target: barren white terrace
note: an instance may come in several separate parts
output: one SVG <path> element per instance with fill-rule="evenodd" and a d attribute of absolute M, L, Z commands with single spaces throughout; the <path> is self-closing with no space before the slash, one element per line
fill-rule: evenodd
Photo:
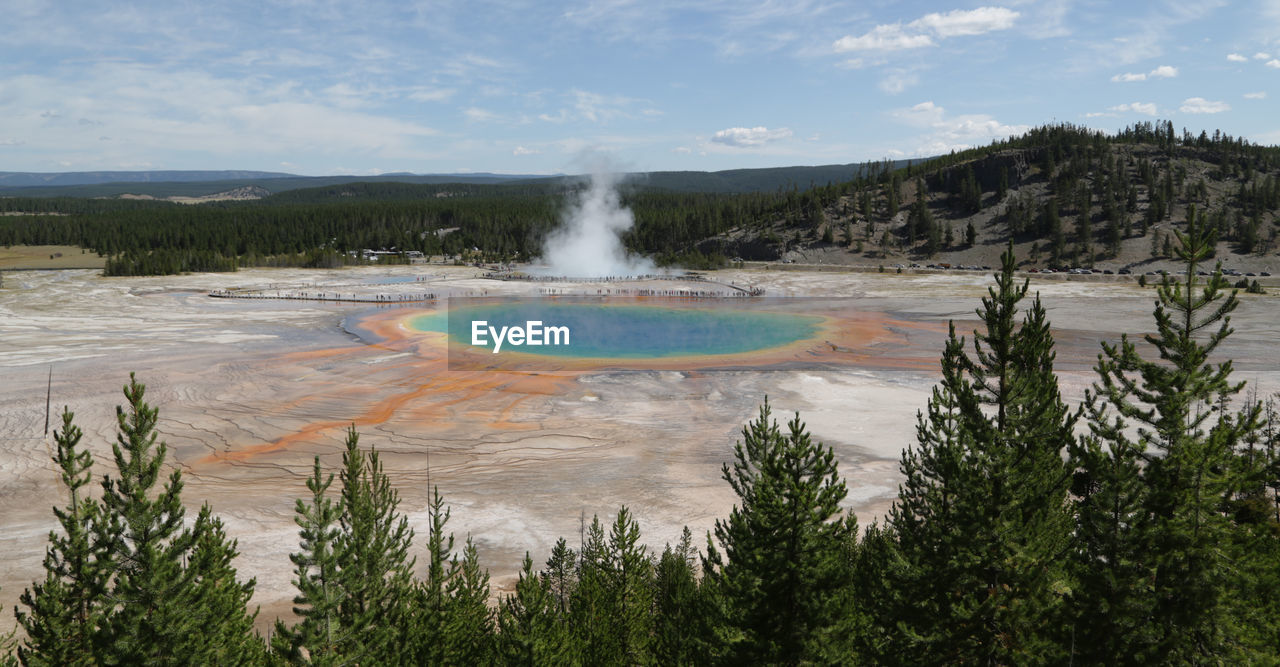
<path fill-rule="evenodd" d="M 108 472 L 120 388 L 132 370 L 148 385 L 148 401 L 160 408 L 160 429 L 187 481 L 184 499 L 191 510 L 208 500 L 240 544 L 240 573 L 257 577 L 263 624 L 289 611 L 290 552 L 298 546 L 292 511 L 315 454 L 336 470 L 345 426 L 356 422 L 362 445 L 378 447 L 419 539 L 425 534 L 428 484 L 437 485 L 454 512 L 449 526 L 460 538 L 472 533 L 497 587 L 510 585 L 525 550 L 540 562 L 560 535 L 575 543 L 580 519 L 630 506 L 653 548 L 675 540 L 685 524 L 701 536 L 732 507 L 733 495 L 719 474 L 738 432 L 767 393 L 780 421 L 799 410 L 816 438 L 834 447 L 850 491 L 848 503 L 864 523 L 885 511 L 897 490 L 897 456 L 913 441 L 915 412 L 924 407 L 935 376 L 940 330 L 947 318 L 962 319 L 961 332 L 973 329 L 973 313 L 991 280 L 988 275 L 936 276 L 746 271 L 720 271 L 716 280 L 766 288 L 770 295 L 875 297 L 876 306 L 921 324 L 896 338 L 908 362 L 901 368 L 773 371 L 588 373 L 571 377 L 459 374 L 423 360 L 429 349 L 371 343 L 343 328 L 343 322 L 377 310 L 369 304 L 209 298 L 208 290 L 285 288 L 376 293 L 537 294 L 536 284 L 482 280 L 475 269 L 436 267 L 352 268 L 338 271 L 268 270 L 146 278 L 102 278 L 89 271 L 6 273 L 0 293 L 0 535 L 0 603 L 9 610 L 23 588 L 40 575 L 46 535 L 54 526 L 51 506 L 65 504 L 44 432 L 46 380 L 53 366 L 52 404 L 71 407 L 95 456 L 97 475 Z M 1131 286 L 1054 282 L 1037 285 L 1058 328 L 1066 398 L 1077 401 L 1091 377 L 1087 369 L 1101 339 L 1150 329 L 1151 292 Z M 1257 383 L 1262 394 L 1277 389 L 1273 296 L 1245 298 L 1228 351 L 1240 361 L 1241 378 Z"/>

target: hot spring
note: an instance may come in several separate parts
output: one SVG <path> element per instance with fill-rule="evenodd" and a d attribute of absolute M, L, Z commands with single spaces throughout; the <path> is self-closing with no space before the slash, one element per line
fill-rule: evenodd
<path fill-rule="evenodd" d="M 631 360 L 733 355 L 766 350 L 813 338 L 819 330 L 823 317 L 717 304 L 682 307 L 670 305 L 539 299 L 477 299 L 452 299 L 447 313 L 439 312 L 412 318 L 408 326 L 417 331 L 447 333 L 451 344 L 494 350 L 493 335 L 484 335 L 485 345 L 474 346 L 476 328 L 484 332 L 515 328 L 529 329 L 531 324 L 565 329 L 565 344 L 522 344 L 500 346 L 500 352 L 563 358 Z"/>

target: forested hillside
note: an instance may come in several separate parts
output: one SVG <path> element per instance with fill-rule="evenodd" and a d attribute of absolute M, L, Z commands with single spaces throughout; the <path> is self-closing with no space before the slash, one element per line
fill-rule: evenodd
<path fill-rule="evenodd" d="M 1034 129 L 1025 135 L 844 184 L 833 198 L 829 189 L 818 188 L 806 199 L 804 225 L 792 219 L 759 226 L 741 225 L 699 246 L 731 255 L 757 252 L 770 259 L 794 250 L 821 261 L 843 263 L 892 260 L 991 263 L 1007 242 L 1013 240 L 1022 263 L 1045 266 L 1137 265 L 1152 259 L 1172 259 L 1173 230 L 1181 228 L 1192 211 L 1216 235 L 1215 253 L 1241 258 L 1276 254 L 1280 217 L 1280 148 L 1259 146 L 1220 133 L 1176 134 L 1171 123 L 1141 123 L 1111 135 L 1065 124 Z"/>
<path fill-rule="evenodd" d="M 1007 241 L 1014 241 L 1020 265 L 1132 267 L 1172 259 L 1175 232 L 1192 215 L 1214 234 L 1214 254 L 1247 263 L 1252 258 L 1276 257 L 1280 188 L 1280 148 L 1258 146 L 1221 133 L 1177 134 L 1168 122 L 1138 124 L 1111 135 L 1069 125 L 1046 126 L 992 145 L 913 164 L 877 163 L 839 167 L 855 179 L 750 193 L 680 192 L 676 182 L 636 182 L 625 187 L 623 202 L 634 211 L 637 225 L 623 240 L 630 249 L 668 263 L 710 267 L 734 257 L 769 260 L 791 256 L 826 263 L 876 264 L 894 260 L 992 264 Z M 557 225 L 566 199 L 585 187 L 581 179 L 552 179 L 501 184 L 340 183 L 279 193 L 257 201 L 223 201 L 183 207 L 163 202 L 105 199 L 0 197 L 0 212 L 57 214 L 0 217 L 0 244 L 75 244 L 110 257 L 108 274 L 220 270 L 259 265 L 333 266 L 347 260 L 345 252 L 364 248 L 408 250 L 494 260 L 526 259 L 537 253 L 547 232 Z M 740 170 L 723 178 L 774 178 L 765 170 Z"/>
<path fill-rule="evenodd" d="M 544 236 L 557 225 L 566 199 L 583 185 L 565 185 L 550 193 L 545 186 L 477 186 L 449 186 L 448 190 L 424 193 L 418 186 L 383 183 L 351 184 L 287 193 L 255 202 L 217 202 L 195 206 L 131 200 L 0 198 L 0 210 L 59 214 L 0 217 L 0 245 L 78 245 L 111 257 L 107 272 L 114 275 L 233 270 L 238 266 L 273 265 L 333 266 L 345 260 L 346 252 L 363 248 L 413 250 L 429 255 L 466 255 L 493 260 L 529 258 L 540 250 Z M 638 221 L 624 241 L 643 254 L 675 259 L 687 252 L 698 242 L 744 220 L 772 220 L 794 206 L 797 194 L 727 195 L 641 191 L 626 198 Z"/>

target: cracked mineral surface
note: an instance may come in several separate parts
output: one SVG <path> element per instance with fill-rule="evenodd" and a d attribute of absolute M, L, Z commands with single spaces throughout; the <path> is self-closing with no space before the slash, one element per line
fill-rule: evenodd
<path fill-rule="evenodd" d="M 6 273 L 0 297 L 0 535 L 0 602 L 9 610 L 24 587 L 41 575 L 46 536 L 55 526 L 51 507 L 67 502 L 50 458 L 52 439 L 44 433 L 46 384 L 52 367 L 52 430 L 64 405 L 75 412 L 99 478 L 109 471 L 119 392 L 132 370 L 147 387 L 147 400 L 160 409 L 159 431 L 169 447 L 168 464 L 183 470 L 189 519 L 207 501 L 239 542 L 241 576 L 256 577 L 261 626 L 289 613 L 291 562 L 298 541 L 293 511 L 315 456 L 336 472 L 347 427 L 355 425 L 363 447 L 377 446 L 420 544 L 425 536 L 429 487 L 437 485 L 453 513 L 448 527 L 461 539 L 473 535 L 498 592 L 510 588 L 525 550 L 541 563 L 559 536 L 576 545 L 581 517 L 613 515 L 622 504 L 632 509 L 652 550 L 675 541 L 684 525 L 703 536 L 735 500 L 719 473 L 741 428 L 767 395 L 780 422 L 798 410 L 815 438 L 834 448 L 850 492 L 846 503 L 864 525 L 887 510 L 897 490 L 899 454 L 914 441 L 915 413 L 926 405 L 949 319 L 966 335 L 977 325 L 975 312 L 991 281 L 989 274 L 913 275 L 744 270 L 715 272 L 714 281 L 764 289 L 769 296 L 848 297 L 852 310 L 831 335 L 800 352 L 764 353 L 727 371 L 708 360 L 680 360 L 637 371 L 495 372 L 449 371 L 440 335 L 412 332 L 404 322 L 441 302 L 410 303 L 409 296 L 539 295 L 545 284 L 484 280 L 475 268 L 422 266 L 337 270 L 245 270 L 238 273 L 107 279 L 87 270 Z M 1099 342 L 1151 330 L 1153 293 L 1134 284 L 1034 281 L 1055 325 L 1060 375 L 1066 400 L 1077 403 L 1088 385 Z M 1236 331 L 1221 353 L 1236 360 L 1237 375 L 1264 396 L 1277 389 L 1274 298 L 1247 296 L 1232 321 Z M 209 292 L 233 288 L 242 294 L 388 296 L 388 302 L 210 298 Z M 593 293 L 600 285 L 561 282 L 560 293 Z"/>

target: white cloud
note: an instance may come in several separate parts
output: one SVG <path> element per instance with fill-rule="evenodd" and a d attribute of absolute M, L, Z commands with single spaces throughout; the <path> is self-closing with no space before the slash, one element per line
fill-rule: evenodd
<path fill-rule="evenodd" d="M 1108 10 L 1094 16 L 1095 28 L 1082 35 L 1081 43 L 1073 47 L 1074 56 L 1068 56 L 1074 64 L 1073 70 L 1086 71 L 1140 62 L 1159 57 L 1165 53 L 1168 43 L 1181 33 L 1177 27 L 1200 21 L 1226 4 L 1229 0 L 1163 0 L 1158 2 L 1130 3 L 1134 14 Z"/>
<path fill-rule="evenodd" d="M 835 41 L 833 47 L 836 53 L 856 51 L 894 51 L 936 46 L 934 38 L 943 39 L 960 36 L 971 36 L 1011 28 L 1020 14 L 1007 8 L 986 6 L 971 10 L 955 10 L 944 13 L 930 13 L 904 25 L 900 23 L 882 24 L 859 36 L 847 35 Z"/>
<path fill-rule="evenodd" d="M 1280 130 L 1273 130 L 1273 131 L 1258 133 L 1248 137 L 1255 143 L 1265 145 L 1273 145 L 1280 144 Z"/>
<path fill-rule="evenodd" d="M 1244 94 L 1243 97 L 1246 99 L 1266 99 L 1267 95 L 1266 91 L 1261 91 L 1257 92 L 1253 92 Z"/>
<path fill-rule="evenodd" d="M 345 147 L 359 145 L 360 137 L 372 135 L 369 147 L 390 147 L 392 142 L 415 136 L 430 136 L 437 133 L 433 130 L 395 119 L 374 117 L 370 115 L 339 111 L 312 104 L 293 102 L 279 102 L 263 104 L 249 104 L 228 109 L 227 115 L 255 137 L 275 136 L 275 141 L 283 146 L 314 142 Z"/>
<path fill-rule="evenodd" d="M 1109 112 L 1089 112 L 1085 114 L 1085 118 L 1108 117 L 1116 117 L 1117 114 Z"/>
<path fill-rule="evenodd" d="M 1133 103 L 1128 103 L 1115 106 L 1109 108 L 1110 111 L 1121 112 L 1131 112 L 1140 113 L 1153 116 L 1157 115 L 1157 106 L 1153 103 L 1145 103 L 1135 102 Z"/>
<path fill-rule="evenodd" d="M 945 113 L 944 109 L 931 101 L 925 101 L 909 108 L 893 112 L 894 116 L 915 125 L 927 126 L 935 124 L 941 121 Z"/>
<path fill-rule="evenodd" d="M 909 34 L 903 31 L 901 24 L 888 24 L 877 26 L 865 34 L 859 37 L 847 36 L 841 38 L 834 43 L 834 48 L 837 53 L 866 50 L 889 51 L 935 46 L 935 42 L 928 35 L 916 34 Z"/>
<path fill-rule="evenodd" d="M 441 65 L 438 72 L 465 80 L 470 79 L 484 78 L 488 72 L 508 69 L 504 63 L 494 58 L 471 53 L 455 56 Z"/>
<path fill-rule="evenodd" d="M 463 109 L 463 114 L 469 122 L 488 122 L 497 120 L 500 118 L 499 114 L 482 108 L 474 107 Z"/>
<path fill-rule="evenodd" d="M 1271 58 L 1271 54 L 1264 52 L 1258 52 L 1253 55 L 1253 59 L 1260 60 L 1267 60 Z"/>
<path fill-rule="evenodd" d="M 1280 59 L 1272 59 L 1266 63 L 1266 66 L 1273 68 L 1280 69 Z"/>
<path fill-rule="evenodd" d="M 414 90 L 407 95 L 408 99 L 419 102 L 433 102 L 444 101 L 452 97 L 455 92 L 455 89 L 443 88 L 419 88 Z"/>
<path fill-rule="evenodd" d="M 1193 97 L 1185 100 L 1179 108 L 1179 110 L 1185 113 L 1201 114 L 1206 113 L 1210 114 L 1214 113 L 1218 113 L 1230 110 L 1230 106 L 1224 102 L 1218 101 L 1211 101 L 1201 97 Z"/>
<path fill-rule="evenodd" d="M 652 101 L 616 95 L 609 95 L 574 89 L 565 95 L 567 106 L 560 109 L 555 114 L 543 113 L 538 115 L 539 120 L 552 123 L 562 123 L 575 120 L 597 123 L 604 123 L 616 119 L 652 118 L 663 115 L 662 111 L 651 107 Z M 638 105 L 646 105 L 636 113 L 630 110 Z"/>
<path fill-rule="evenodd" d="M 1178 68 L 1168 65 L 1162 65 L 1157 67 L 1148 73 L 1125 73 L 1114 75 L 1111 79 L 1112 82 L 1130 82 L 1143 81 L 1149 78 L 1172 78 L 1177 77 L 1179 72 Z"/>
<path fill-rule="evenodd" d="M 866 64 L 863 58 L 852 58 L 839 62 L 836 66 L 841 69 L 846 69 L 851 70 L 862 69 Z"/>
<path fill-rule="evenodd" d="M 598 94 L 575 89 L 572 93 L 574 100 L 574 107 L 580 118 L 593 122 L 606 121 L 616 117 L 629 117 L 625 109 L 638 101 L 623 96 Z"/>
<path fill-rule="evenodd" d="M 537 155 L 542 152 L 539 150 L 527 148 L 523 146 L 516 146 L 511 153 L 515 156 Z"/>
<path fill-rule="evenodd" d="M 690 154 L 693 152 L 690 148 L 683 146 L 679 146 L 672 149 L 671 148 L 671 152 L 678 154 Z"/>
<path fill-rule="evenodd" d="M 789 138 L 794 134 L 789 128 L 769 129 L 763 126 L 757 126 L 752 128 L 738 127 L 729 128 L 715 132 L 710 141 L 724 145 L 741 148 L 752 148 Z"/>
<path fill-rule="evenodd" d="M 931 13 L 911 22 L 908 26 L 914 28 L 928 30 L 942 38 L 957 36 L 979 35 L 987 32 L 1010 29 L 1020 14 L 1007 8 L 986 6 L 971 10 L 955 10 L 945 13 Z"/>
<path fill-rule="evenodd" d="M 901 70 L 890 71 L 877 85 L 883 91 L 889 94 L 894 95 L 902 93 L 908 88 L 918 83 L 918 76 L 912 73 Z"/>
<path fill-rule="evenodd" d="M 150 161 L 163 165 L 176 148 L 207 161 L 233 159 L 271 164 L 284 157 L 294 162 L 315 161 L 327 155 L 348 154 L 391 159 L 420 160 L 427 157 L 438 131 L 419 123 L 376 112 L 351 108 L 343 102 L 343 87 L 316 94 L 296 86 L 263 79 L 222 76 L 199 70 L 164 71 L 157 67 L 133 63 L 105 62 L 82 70 L 76 78 L 27 75 L 0 78 L 0 87 L 8 96 L 0 99 L 0 117 L 6 117 L 13 132 L 39 149 L 49 164 L 68 161 L 80 168 L 109 168 L 117 164 Z M 31 110 L 57 109 L 61 117 L 41 118 Z M 92 156 L 84 151 L 91 143 L 96 145 Z M 72 121 L 80 118 L 93 119 L 87 124 Z"/>
<path fill-rule="evenodd" d="M 892 116 L 904 123 L 930 130 L 927 134 L 919 138 L 920 143 L 916 150 L 915 155 L 935 155 L 985 144 L 992 140 L 1022 134 L 1031 128 L 1027 125 L 1011 125 L 1002 123 L 987 114 L 973 114 L 948 116 L 944 108 L 931 101 L 926 101 L 908 108 L 892 112 Z"/>
<path fill-rule="evenodd" d="M 1244 56 L 1236 53 L 1231 53 L 1226 56 L 1228 61 L 1237 62 L 1247 62 L 1248 59 Z"/>
<path fill-rule="evenodd" d="M 1074 0 L 1044 0 L 1028 7 L 1029 14 L 1021 18 L 1021 32 L 1028 37 L 1039 39 L 1068 36 L 1072 33 L 1066 21 L 1067 15 Z"/>

